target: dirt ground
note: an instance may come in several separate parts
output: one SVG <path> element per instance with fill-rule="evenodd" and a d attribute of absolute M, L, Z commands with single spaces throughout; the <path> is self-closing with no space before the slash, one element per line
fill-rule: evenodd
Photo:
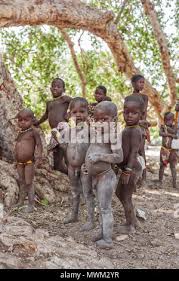
<path fill-rule="evenodd" d="M 64 225 L 63 221 L 70 208 L 68 196 L 64 198 L 63 202 L 47 206 L 37 206 L 37 210 L 33 214 L 29 215 L 17 211 L 14 215 L 18 218 L 22 218 L 27 222 L 35 229 L 42 229 L 47 230 L 50 236 L 54 236 L 58 235 L 65 239 L 71 239 L 80 246 L 83 245 L 87 250 L 95 252 L 97 257 L 102 260 L 104 257 L 109 263 L 109 268 L 131 268 L 129 269 L 138 268 L 179 268 L 179 241 L 176 236 L 179 231 L 179 211 L 177 217 L 177 206 L 179 210 L 179 181 L 178 179 L 178 187 L 175 191 L 171 185 L 171 180 L 170 171 L 167 169 L 163 186 L 158 185 L 154 180 L 158 178 L 158 169 L 159 147 L 150 147 L 146 150 L 148 165 L 147 181 L 146 185 L 137 190 L 133 197 L 135 207 L 144 211 L 146 216 L 146 220 L 139 219 L 139 226 L 135 234 L 128 236 L 122 236 L 118 234 L 117 229 L 118 224 L 124 222 L 124 214 L 122 208 L 115 195 L 113 199 L 113 208 L 115 225 L 114 226 L 114 247 L 110 250 L 101 250 L 96 248 L 95 244 L 91 241 L 91 237 L 96 233 L 98 225 L 97 213 L 96 216 L 96 229 L 85 233 L 79 231 L 81 223 L 85 222 L 85 217 L 86 213 L 84 204 L 81 204 L 80 220 L 76 223 Z M 40 256 L 38 260 L 40 263 Z"/>

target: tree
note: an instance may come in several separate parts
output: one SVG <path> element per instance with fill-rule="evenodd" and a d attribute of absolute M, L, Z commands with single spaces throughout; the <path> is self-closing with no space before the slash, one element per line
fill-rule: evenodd
<path fill-rule="evenodd" d="M 124 73 L 129 79 L 133 74 L 141 72 L 134 62 L 134 58 L 138 56 L 142 60 L 143 58 L 140 51 L 136 54 L 137 39 L 140 43 L 140 38 L 139 34 L 142 34 L 144 43 L 149 44 L 157 57 L 160 49 L 165 72 L 168 76 L 168 85 L 170 89 L 170 94 L 165 101 L 162 96 L 151 84 L 147 79 L 146 83 L 145 90 L 154 109 L 159 119 L 162 119 L 163 110 L 170 109 L 175 102 L 176 96 L 176 89 L 175 78 L 170 63 L 170 55 L 166 41 L 162 32 L 162 25 L 158 25 L 156 13 L 153 13 L 158 29 L 156 30 L 151 17 L 151 4 L 148 10 L 146 5 L 149 1 L 139 1 L 135 0 L 127 1 L 122 1 L 121 11 L 117 0 L 111 1 L 96 1 L 90 0 L 88 4 L 78 0 L 73 1 L 61 0 L 31 0 L 27 1 L 23 0 L 0 0 L 0 27 L 21 26 L 29 25 L 34 26 L 45 24 L 58 28 L 62 33 L 68 29 L 83 30 L 87 31 L 105 41 L 112 54 L 120 75 Z M 0 81 L 1 81 L 1 109 L 3 118 L 10 122 L 11 117 L 22 105 L 22 100 L 16 92 L 13 82 L 5 70 L 4 66 L 2 66 Z M 61 39 L 51 36 L 50 38 L 44 38 L 45 45 L 41 44 L 41 51 L 36 58 L 40 61 L 40 70 L 43 74 L 43 66 L 47 66 L 42 54 L 48 47 L 48 45 L 58 42 L 63 46 Z M 140 17 L 138 14 L 144 5 L 147 17 L 142 14 L 143 20 L 148 28 L 149 18 L 153 25 L 147 31 L 143 31 L 144 28 L 141 23 L 134 15 L 130 16 L 131 10 L 135 10 L 138 18 Z M 1 133 L 1 139 L 4 144 L 4 135 L 14 135 L 14 126 L 13 121 L 6 130 L 3 122 Z M 7 159 L 11 159 L 12 152 L 13 138 L 7 141 L 7 153 L 3 144 L 3 153 Z M 83 86 L 85 86 L 85 80 L 88 74 L 85 70 L 82 63 L 77 66 L 79 72 L 85 74 L 80 76 L 81 81 L 83 80 Z M 163 58 L 162 48 L 157 49 L 156 33 L 162 35 L 162 41 L 158 40 L 158 45 L 165 44 L 165 54 Z M 53 65 L 49 64 L 49 78 L 54 69 L 57 70 L 57 65 Z M 147 54 L 144 57 L 151 67 L 150 59 Z M 87 58 L 95 54 L 89 51 L 86 57 Z M 8 89 L 9 80 L 11 81 L 12 89 Z M 39 28 L 39 33 L 43 36 L 48 37 L 48 34 L 44 35 Z M 72 54 L 73 44 L 68 44 Z M 28 93 L 26 99 L 31 102 Z M 24 62 L 27 54 L 24 51 Z M 46 99 L 46 94 L 40 96 Z M 131 26 L 126 25 L 128 20 Z M 154 1 L 160 4 L 160 0 Z M 36 61 L 32 61 L 32 65 L 36 63 Z M 165 57 L 167 63 L 163 62 Z M 177 40 L 174 36 L 172 40 Z M 77 56 L 75 60 L 78 64 Z M 139 12 L 136 10 L 139 6 Z M 27 77 L 30 74 L 26 72 Z M 40 90 L 44 93 L 44 89 Z M 46 74 L 43 79 L 46 79 Z M 37 105 L 39 100 L 36 100 Z M 176 16 L 176 22 L 178 21 Z"/>
<path fill-rule="evenodd" d="M 114 14 L 110 11 L 99 10 L 79 1 L 33 1 L 33 0 L 26 2 L 16 0 L 14 1 L 9 1 L 4 4 L 4 0 L 0 2 L 1 11 L 0 18 L 1 16 L 0 25 L 1 27 L 6 26 L 25 25 L 29 24 L 34 25 L 44 24 L 47 23 L 51 25 L 56 26 L 61 29 L 64 28 L 73 28 L 87 30 L 100 37 L 107 43 L 113 55 L 120 72 L 124 72 L 129 78 L 135 73 L 141 72 L 135 66 L 120 32 L 118 30 L 114 22 Z M 158 93 L 147 80 L 146 87 L 146 91 L 149 97 L 150 102 L 152 103 L 159 118 L 161 118 L 161 114 L 163 106 L 163 103 Z M 35 9 L 31 8 L 35 6 Z"/>

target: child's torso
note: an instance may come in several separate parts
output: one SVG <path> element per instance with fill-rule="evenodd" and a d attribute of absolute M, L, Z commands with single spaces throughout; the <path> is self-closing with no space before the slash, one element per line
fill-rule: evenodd
<path fill-rule="evenodd" d="M 142 142 L 142 133 L 140 127 L 136 126 L 136 128 L 125 128 L 122 133 L 122 140 L 123 158 L 123 162 L 118 165 L 122 168 L 127 165 L 131 154 L 132 146 L 131 142 L 131 138 L 133 138 L 135 134 L 134 133 L 134 129 L 136 132 L 136 134 L 140 134 L 141 136 L 141 140 L 138 151 L 137 152 L 135 155 L 135 159 L 133 159 L 134 161 L 134 166 L 138 167 L 138 162 L 137 158 L 140 153 L 140 149 Z M 131 134 L 132 132 L 133 129 L 133 134 Z"/>
<path fill-rule="evenodd" d="M 60 98 L 49 102 L 48 105 L 48 120 L 51 128 L 56 128 L 59 122 L 62 122 L 66 120 L 67 108 L 68 110 L 69 103 L 68 99 L 65 99 L 64 96 Z"/>
<path fill-rule="evenodd" d="M 15 147 L 15 156 L 17 161 L 21 162 L 25 162 L 29 160 L 33 160 L 34 158 L 35 147 L 35 143 L 34 132 L 32 128 L 31 130 L 30 130 L 26 132 L 22 132 L 18 135 Z"/>
<path fill-rule="evenodd" d="M 95 163 L 91 163 L 88 158 L 89 155 L 96 154 L 112 154 L 111 147 L 109 143 L 107 144 L 90 144 L 89 148 L 88 148 L 85 160 L 85 163 L 89 174 L 90 174 L 93 176 L 98 175 L 103 172 L 107 171 L 111 166 L 111 164 L 106 162 L 104 157 L 104 161 L 97 162 Z"/>

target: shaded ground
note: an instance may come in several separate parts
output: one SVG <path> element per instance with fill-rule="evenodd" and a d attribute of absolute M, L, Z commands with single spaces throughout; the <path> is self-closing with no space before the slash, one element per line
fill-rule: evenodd
<path fill-rule="evenodd" d="M 91 240 L 97 229 L 84 233 L 79 231 L 81 223 L 85 221 L 85 205 L 81 204 L 80 222 L 74 224 L 64 225 L 63 221 L 70 207 L 68 198 L 64 198 L 63 202 L 57 204 L 44 207 L 40 206 L 34 214 L 30 215 L 26 215 L 21 212 L 12 214 L 17 218 L 22 218 L 33 227 L 33 231 L 41 229 L 46 231 L 48 238 L 44 238 L 44 244 L 39 247 L 38 251 L 34 250 L 29 256 L 28 249 L 22 257 L 21 251 L 11 249 L 11 253 L 8 247 L 4 247 L 0 236 L 0 264 L 3 268 L 10 267 L 26 267 L 30 268 L 34 267 L 59 268 L 93 268 L 98 266 L 98 268 L 179 268 L 179 240 L 175 239 L 175 234 L 179 232 L 179 210 L 177 215 L 176 204 L 179 204 L 179 180 L 177 190 L 173 190 L 171 183 L 170 171 L 166 171 L 164 183 L 162 187 L 152 181 L 158 178 L 158 166 L 159 148 L 150 147 L 146 152 L 149 164 L 148 166 L 147 183 L 145 187 L 138 189 L 134 196 L 134 203 L 136 207 L 145 211 L 147 219 L 146 221 L 140 221 L 140 226 L 135 234 L 128 237 L 120 236 L 117 232 L 117 225 L 124 221 L 124 215 L 122 207 L 114 195 L 113 205 L 115 225 L 114 230 L 114 248 L 110 250 L 99 250 Z M 16 256 L 21 259 L 19 264 L 11 266 L 10 262 L 3 266 L 1 260 L 3 260 L 3 255 L 10 254 L 11 259 Z M 49 250 L 43 251 L 46 245 L 53 245 L 58 250 Z M 65 255 L 68 256 L 66 263 L 62 263 L 62 256 L 65 260 Z M 68 250 L 71 251 L 71 260 Z M 98 222 L 96 218 L 96 226 L 98 226 Z M 60 249 L 63 248 L 63 255 Z M 39 240 L 35 243 L 38 245 Z"/>

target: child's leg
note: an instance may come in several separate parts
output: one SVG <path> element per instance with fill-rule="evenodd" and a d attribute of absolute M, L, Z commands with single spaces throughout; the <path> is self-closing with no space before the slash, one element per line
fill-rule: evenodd
<path fill-rule="evenodd" d="M 25 182 L 25 172 L 24 165 L 17 164 L 18 181 L 19 189 L 19 196 L 17 204 L 14 206 L 18 207 L 22 206 L 24 204 L 25 196 L 26 198 Z"/>
<path fill-rule="evenodd" d="M 112 243 L 113 223 L 113 217 L 111 205 L 113 192 L 115 191 L 116 185 L 116 176 L 113 170 L 112 169 L 103 175 L 99 176 L 98 182 L 97 185 L 97 196 L 99 204 L 101 214 L 102 222 L 102 235 L 101 239 L 96 242 L 98 247 L 105 248 L 110 248 L 112 247 Z"/>
<path fill-rule="evenodd" d="M 162 184 L 164 172 L 165 166 L 163 163 L 162 155 L 162 151 L 160 151 L 160 163 L 159 176 L 159 180 Z"/>
<path fill-rule="evenodd" d="M 64 222 L 65 224 L 74 222 L 78 221 L 78 216 L 80 200 L 80 195 L 82 192 L 82 188 L 80 178 L 80 170 L 78 175 L 77 176 L 76 169 L 72 167 L 71 167 L 69 168 L 68 169 L 68 174 L 70 181 L 72 196 L 72 210 L 70 216 L 71 217 L 66 218 Z"/>
<path fill-rule="evenodd" d="M 84 198 L 85 196 L 85 201 L 87 208 L 87 217 L 88 215 L 87 222 L 82 226 L 81 230 L 83 231 L 87 231 L 94 228 L 94 197 L 92 183 L 92 177 L 83 173 L 83 171 L 81 171 L 81 181 L 83 190 Z"/>
<path fill-rule="evenodd" d="M 146 162 L 145 149 L 145 137 L 144 135 L 142 139 L 141 150 L 141 155 L 144 159 L 145 163 L 145 167 L 146 166 Z M 146 181 L 146 167 L 143 171 L 142 176 L 142 181 Z"/>
<path fill-rule="evenodd" d="M 136 174 L 132 174 L 127 185 L 123 185 L 120 180 L 117 187 L 116 194 L 119 199 L 121 202 L 124 208 L 125 216 L 126 220 L 126 224 L 123 226 L 119 227 L 119 232 L 123 234 L 134 232 L 137 224 L 137 221 L 132 202 L 132 195 L 135 189 Z"/>
<path fill-rule="evenodd" d="M 34 208 L 35 198 L 34 198 L 35 196 L 33 183 L 34 175 L 34 165 L 33 163 L 31 164 L 27 164 L 25 167 L 25 179 L 26 187 L 28 195 L 28 207 L 27 212 L 32 212 Z"/>
<path fill-rule="evenodd" d="M 176 188 L 176 168 L 177 160 L 177 156 L 175 151 L 171 151 L 169 159 L 170 166 L 172 177 L 173 188 Z"/>
<path fill-rule="evenodd" d="M 58 146 L 54 149 L 53 153 L 54 163 L 54 170 L 57 170 L 65 174 L 68 174 L 66 165 L 65 164 L 64 157 L 64 153 L 63 149 L 59 146 Z"/>

